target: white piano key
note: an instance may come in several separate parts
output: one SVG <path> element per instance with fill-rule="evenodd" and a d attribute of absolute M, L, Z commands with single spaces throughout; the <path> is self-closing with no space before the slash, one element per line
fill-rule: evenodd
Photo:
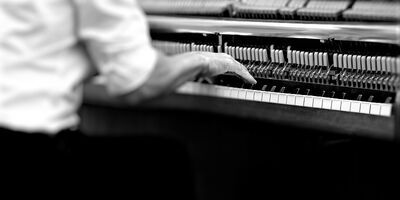
<path fill-rule="evenodd" d="M 278 103 L 281 104 L 286 104 L 287 102 L 287 98 L 286 94 L 279 94 L 278 97 Z"/>
<path fill-rule="evenodd" d="M 370 103 L 361 103 L 360 112 L 361 113 L 365 114 L 369 114 L 370 113 L 370 109 L 371 105 Z"/>
<path fill-rule="evenodd" d="M 347 100 L 342 100 L 341 107 L 341 111 L 345 111 L 350 112 L 351 106 L 351 102 Z"/>
<path fill-rule="evenodd" d="M 307 97 L 307 95 L 304 99 L 304 106 L 307 107 L 313 107 L 313 97 Z"/>
<path fill-rule="evenodd" d="M 313 101 L 313 107 L 316 108 L 322 108 L 322 99 L 323 98 L 315 97 Z"/>
<path fill-rule="evenodd" d="M 339 54 L 335 53 L 333 55 L 333 67 L 338 67 L 338 63 L 337 58 L 338 60 L 338 55 Z"/>
<path fill-rule="evenodd" d="M 373 103 L 372 105 L 371 103 L 370 114 L 376 115 L 380 115 L 381 106 L 378 104 Z"/>
<path fill-rule="evenodd" d="M 271 93 L 270 102 L 273 103 L 278 103 L 279 97 L 280 96 L 276 93 Z"/>
<path fill-rule="evenodd" d="M 255 92 L 254 96 L 254 100 L 257 101 L 262 101 L 262 93 L 260 92 Z"/>
<path fill-rule="evenodd" d="M 352 112 L 359 113 L 360 111 L 360 103 L 358 102 L 351 102 L 350 112 Z"/>
<path fill-rule="evenodd" d="M 330 110 L 332 106 L 332 100 L 330 99 L 323 99 L 322 102 L 322 108 L 325 109 L 329 109 Z"/>
<path fill-rule="evenodd" d="M 228 98 L 232 96 L 230 96 L 231 94 L 231 89 L 227 87 L 224 89 L 223 95 L 224 97 L 228 97 Z"/>
<path fill-rule="evenodd" d="M 332 110 L 339 110 L 337 111 L 341 110 L 341 100 L 332 100 Z"/>
<path fill-rule="evenodd" d="M 241 89 L 242 90 L 239 90 L 238 94 L 238 98 L 241 99 L 246 99 L 246 91 Z"/>
<path fill-rule="evenodd" d="M 233 88 L 230 93 L 230 97 L 233 98 L 237 99 L 239 95 L 239 90 L 235 88 Z"/>
<path fill-rule="evenodd" d="M 382 104 L 381 106 L 380 115 L 385 116 L 391 116 L 391 114 L 392 106 L 389 104 Z"/>
<path fill-rule="evenodd" d="M 270 100 L 271 94 L 269 92 L 266 92 L 262 93 L 262 101 L 265 102 L 270 102 Z"/>
<path fill-rule="evenodd" d="M 296 96 L 296 105 L 299 106 L 304 106 L 304 96 Z"/>
<path fill-rule="evenodd" d="M 295 95 L 293 95 L 289 94 L 288 96 L 287 94 L 287 104 L 290 105 L 295 105 Z"/>
<path fill-rule="evenodd" d="M 249 100 L 254 100 L 254 91 L 249 90 L 247 91 L 246 92 L 246 99 Z"/>

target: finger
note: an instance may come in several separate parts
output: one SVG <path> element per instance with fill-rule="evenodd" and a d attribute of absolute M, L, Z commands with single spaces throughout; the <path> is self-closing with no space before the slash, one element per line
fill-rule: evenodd
<path fill-rule="evenodd" d="M 244 66 L 238 62 L 236 60 L 232 59 L 232 64 L 229 71 L 231 71 L 242 77 L 244 79 L 249 83 L 252 84 L 256 84 L 257 82 Z"/>

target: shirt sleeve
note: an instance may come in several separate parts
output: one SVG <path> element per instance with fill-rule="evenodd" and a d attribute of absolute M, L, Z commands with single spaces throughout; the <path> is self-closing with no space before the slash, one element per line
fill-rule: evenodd
<path fill-rule="evenodd" d="M 134 90 L 140 86 L 147 80 L 155 65 L 157 58 L 157 54 L 151 45 L 147 21 L 141 9 L 135 0 L 74 0 L 77 11 L 77 22 L 78 26 L 77 33 L 80 40 L 84 41 L 91 57 L 105 82 L 109 92 L 114 95 L 119 95 L 128 93 Z"/>

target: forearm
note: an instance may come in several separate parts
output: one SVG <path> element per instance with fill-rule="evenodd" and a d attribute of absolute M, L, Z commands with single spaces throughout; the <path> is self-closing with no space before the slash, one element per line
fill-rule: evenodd
<path fill-rule="evenodd" d="M 142 101 L 146 99 L 149 99 L 169 93 L 173 91 L 181 85 L 188 81 L 193 80 L 197 77 L 205 75 L 208 67 L 206 59 L 200 53 L 194 52 L 172 56 L 167 56 L 161 53 L 159 53 L 157 62 L 152 72 L 146 82 L 137 89 L 121 97 L 126 100 L 130 103 L 137 103 Z"/>
<path fill-rule="evenodd" d="M 256 80 L 250 75 L 245 67 L 236 61 L 229 55 L 222 53 L 196 52 L 191 52 L 173 56 L 166 56 L 160 53 L 158 59 L 154 68 L 148 79 L 136 90 L 124 96 L 130 103 L 136 103 L 146 99 L 153 98 L 171 92 L 189 80 L 193 80 L 197 77 L 208 77 L 213 76 L 227 72 L 233 72 L 242 77 L 247 83 L 255 84 Z"/>

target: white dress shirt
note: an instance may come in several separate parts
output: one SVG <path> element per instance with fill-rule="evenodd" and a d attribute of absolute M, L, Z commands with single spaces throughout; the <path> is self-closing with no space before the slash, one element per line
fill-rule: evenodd
<path fill-rule="evenodd" d="M 151 72 L 157 59 L 157 52 L 151 47 L 147 24 L 142 12 L 134 0 L 0 0 L 0 127 L 27 132 L 43 132 L 49 134 L 54 134 L 64 129 L 77 126 L 79 122 L 77 112 L 82 100 L 82 84 L 92 66 L 96 67 L 106 82 L 109 92 L 116 95 L 130 92 L 140 86 L 147 78 Z"/>

